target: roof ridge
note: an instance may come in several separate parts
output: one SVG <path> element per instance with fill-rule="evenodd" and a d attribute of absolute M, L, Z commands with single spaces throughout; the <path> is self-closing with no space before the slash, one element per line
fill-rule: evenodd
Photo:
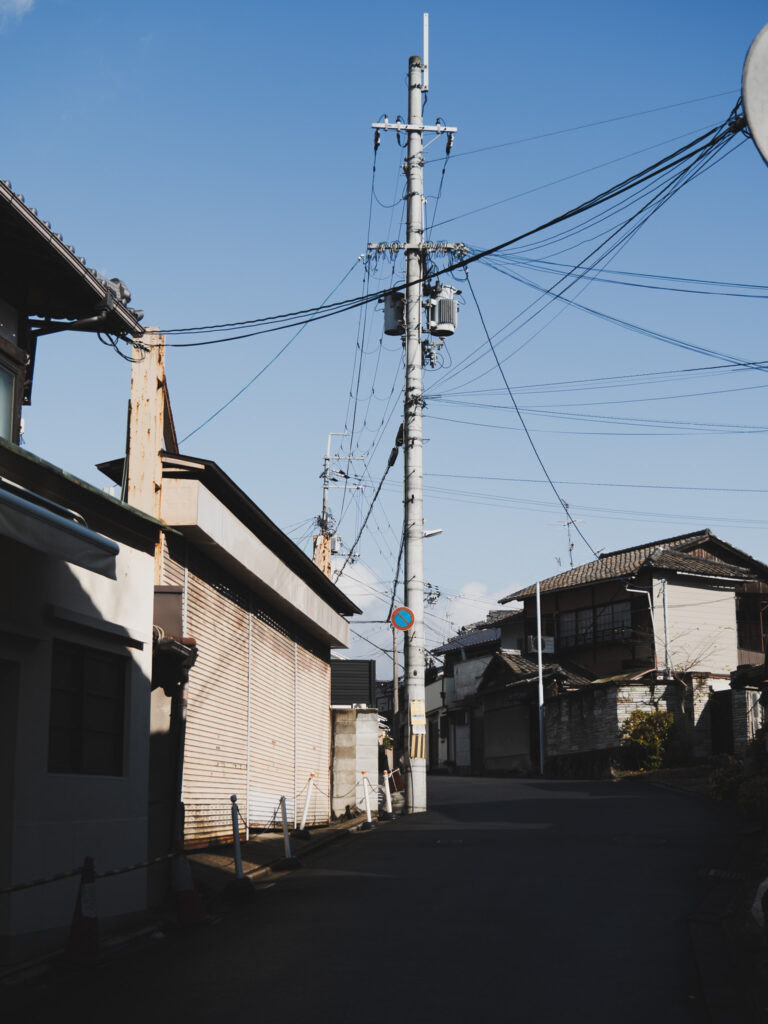
<path fill-rule="evenodd" d="M 689 541 L 697 537 L 710 537 L 715 536 L 708 527 L 702 530 L 692 531 L 688 533 L 645 543 L 632 545 L 624 548 L 602 553 L 598 556 L 601 561 L 613 556 L 647 548 L 655 549 L 661 547 L 667 547 L 676 542 Z"/>

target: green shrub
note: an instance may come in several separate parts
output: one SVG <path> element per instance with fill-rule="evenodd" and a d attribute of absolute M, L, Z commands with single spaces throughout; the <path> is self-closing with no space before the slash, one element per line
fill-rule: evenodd
<path fill-rule="evenodd" d="M 737 801 L 742 810 L 750 817 L 754 819 L 764 820 L 768 809 L 768 775 L 758 775 L 746 779 L 739 785 L 737 793 Z"/>
<path fill-rule="evenodd" d="M 719 801 L 730 802 L 734 800 L 740 787 L 744 781 L 744 773 L 742 761 L 730 755 L 725 755 L 718 759 L 718 765 L 710 775 L 710 790 L 713 797 Z"/>
<path fill-rule="evenodd" d="M 630 764 L 638 769 L 649 770 L 661 768 L 665 761 L 665 757 L 674 727 L 674 717 L 670 712 L 660 710 L 648 711 L 634 710 L 621 728 L 621 746 Z"/>

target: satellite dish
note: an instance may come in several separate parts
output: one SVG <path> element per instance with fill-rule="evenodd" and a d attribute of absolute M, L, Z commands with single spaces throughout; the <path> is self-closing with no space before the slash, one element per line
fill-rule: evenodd
<path fill-rule="evenodd" d="M 742 77 L 742 99 L 747 123 L 753 140 L 765 162 L 768 163 L 768 25 L 765 25 L 755 38 L 749 50 L 745 60 Z"/>

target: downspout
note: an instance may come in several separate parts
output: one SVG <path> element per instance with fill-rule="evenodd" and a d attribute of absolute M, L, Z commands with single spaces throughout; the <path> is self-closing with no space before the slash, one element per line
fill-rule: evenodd
<path fill-rule="evenodd" d="M 663 577 L 660 582 L 662 586 L 662 601 L 663 609 L 664 631 L 665 665 L 665 676 L 668 680 L 671 676 L 669 650 L 668 624 L 667 609 L 667 581 Z"/>
<path fill-rule="evenodd" d="M 293 805 L 294 829 L 297 829 L 297 782 L 296 778 L 297 766 L 297 725 L 298 671 L 298 647 L 296 639 L 294 639 L 294 727 L 293 750 Z"/>
<path fill-rule="evenodd" d="M 652 646 L 654 662 L 654 669 L 658 674 L 658 662 L 656 650 L 656 639 L 652 600 L 650 590 L 645 588 L 634 588 L 625 583 L 625 589 L 627 592 L 640 594 L 645 596 L 648 602 L 650 619 L 652 628 Z"/>
<path fill-rule="evenodd" d="M 174 829 L 174 845 L 178 845 L 178 849 L 183 849 L 185 825 L 183 795 L 184 762 L 189 683 L 187 674 L 180 687 L 179 700 L 180 704 L 179 708 L 180 716 L 177 752 L 176 787 L 176 817 Z M 184 550 L 184 569 L 182 599 L 182 632 L 184 638 L 187 634 L 188 614 L 188 545 L 185 539 Z"/>
<path fill-rule="evenodd" d="M 245 828 L 245 841 L 249 842 L 250 814 L 250 765 L 251 743 L 251 673 L 252 637 L 252 606 L 249 600 L 248 611 L 248 643 L 247 666 L 247 736 L 246 759 L 246 805 Z"/>

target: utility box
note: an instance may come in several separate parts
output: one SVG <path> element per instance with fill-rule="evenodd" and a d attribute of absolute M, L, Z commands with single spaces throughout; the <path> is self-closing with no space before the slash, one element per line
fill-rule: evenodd
<path fill-rule="evenodd" d="M 442 338 L 452 335 L 456 331 L 458 315 L 458 303 L 456 296 L 461 293 L 451 286 L 439 285 L 435 289 L 427 305 L 428 318 L 427 329 L 430 334 Z"/>
<path fill-rule="evenodd" d="M 384 297 L 384 334 L 391 336 L 400 336 L 405 332 L 404 315 L 404 306 L 405 302 L 403 293 L 397 292 L 388 292 Z"/>

